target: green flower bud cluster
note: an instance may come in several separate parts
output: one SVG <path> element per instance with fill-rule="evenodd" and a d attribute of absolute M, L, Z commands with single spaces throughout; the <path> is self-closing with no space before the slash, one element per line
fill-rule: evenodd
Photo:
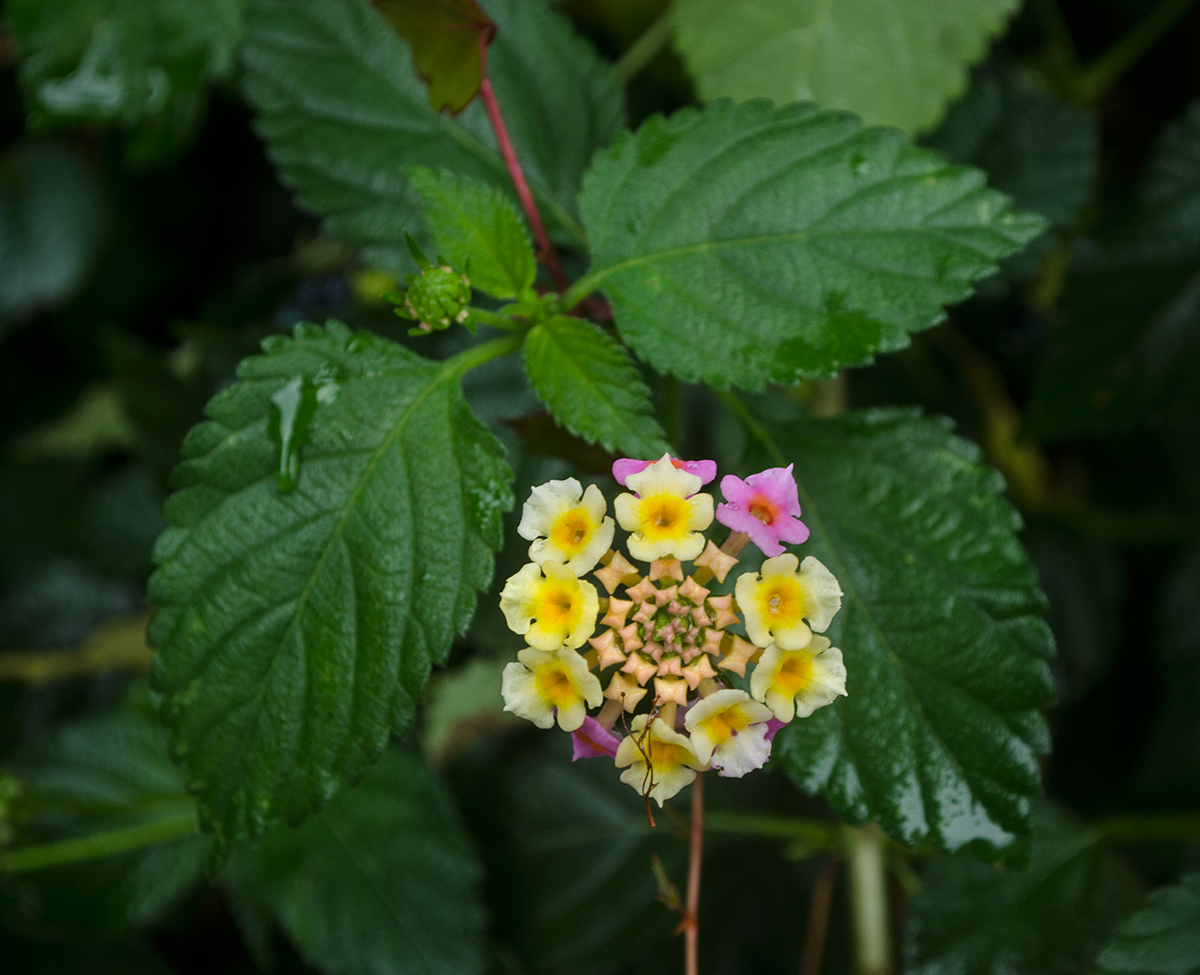
<path fill-rule="evenodd" d="M 472 290 L 469 275 L 456 269 L 439 256 L 437 265 L 430 262 L 410 235 L 407 242 L 418 267 L 418 273 L 406 275 L 407 292 L 388 292 L 382 297 L 402 307 L 394 309 L 397 315 L 417 321 L 419 326 L 410 330 L 410 335 L 419 335 L 449 328 L 453 323 L 466 324 L 469 315 Z"/>

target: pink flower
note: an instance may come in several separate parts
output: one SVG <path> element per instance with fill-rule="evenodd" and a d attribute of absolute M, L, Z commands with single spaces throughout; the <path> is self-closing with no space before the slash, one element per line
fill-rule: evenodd
<path fill-rule="evenodd" d="M 797 544 L 808 540 L 810 530 L 797 518 L 801 513 L 797 487 L 792 473 L 793 465 L 783 468 L 772 468 L 750 476 L 744 481 L 732 475 L 725 476 L 721 482 L 721 490 L 727 501 L 716 508 L 716 520 L 734 531 L 746 534 L 768 557 L 777 557 L 785 551 L 781 542 Z"/>
<path fill-rule="evenodd" d="M 716 462 L 710 460 L 688 461 L 670 458 L 674 467 L 699 477 L 702 485 L 706 484 L 714 480 L 717 472 Z M 613 463 L 612 474 L 620 485 L 626 486 L 626 478 L 643 470 L 657 461 L 654 460 L 641 460 L 626 458 L 622 458 Z"/>
<path fill-rule="evenodd" d="M 787 725 L 788 723 L 772 716 L 767 722 L 767 730 L 765 734 L 765 741 L 772 742 L 777 732 Z"/>
<path fill-rule="evenodd" d="M 595 718 L 589 716 L 584 719 L 582 726 L 571 733 L 574 747 L 573 762 L 583 758 L 592 758 L 604 755 L 615 758 L 619 743 L 619 739 L 599 723 Z"/>

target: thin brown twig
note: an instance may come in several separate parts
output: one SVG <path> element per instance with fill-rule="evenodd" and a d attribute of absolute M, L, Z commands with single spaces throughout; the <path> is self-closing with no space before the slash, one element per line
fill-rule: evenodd
<path fill-rule="evenodd" d="M 694 780 L 691 799 L 692 813 L 689 856 L 689 867 L 685 924 L 685 975 L 698 975 L 698 919 L 704 827 L 704 794 L 703 789 L 704 775 L 700 772 Z"/>
<path fill-rule="evenodd" d="M 834 856 L 827 856 L 815 881 L 811 896 L 800 975 L 820 975 L 821 967 L 831 905 L 839 864 L 838 858 Z"/>
<path fill-rule="evenodd" d="M 487 45 L 490 33 L 481 30 L 479 38 L 481 77 L 480 93 L 505 164 L 532 229 L 539 248 L 539 258 L 549 271 L 560 291 L 565 291 L 569 284 L 562 269 L 558 256 L 547 234 L 506 126 L 488 74 L 487 61 Z"/>

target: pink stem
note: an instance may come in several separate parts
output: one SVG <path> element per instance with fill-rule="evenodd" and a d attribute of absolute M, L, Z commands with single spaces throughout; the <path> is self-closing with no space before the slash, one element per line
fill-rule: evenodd
<path fill-rule="evenodd" d="M 698 918 L 704 826 L 704 797 L 703 788 L 704 774 L 697 775 L 693 783 L 691 801 L 692 809 L 686 913 L 685 918 L 685 975 L 699 975 L 698 954 Z"/>
<path fill-rule="evenodd" d="M 524 210 L 533 230 L 539 249 L 539 259 L 545 264 L 560 291 L 565 291 L 569 284 L 563 272 L 556 252 L 546 232 L 507 129 L 487 71 L 486 50 L 490 32 L 481 31 L 479 36 L 481 69 L 481 81 L 480 92 L 501 153 Z"/>

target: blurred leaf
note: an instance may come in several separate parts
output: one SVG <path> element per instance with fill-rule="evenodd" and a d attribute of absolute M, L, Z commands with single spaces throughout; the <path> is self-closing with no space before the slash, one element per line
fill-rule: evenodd
<path fill-rule="evenodd" d="M 256 850 L 241 848 L 227 866 L 223 880 L 234 892 L 235 901 L 255 903 L 275 916 L 310 965 L 330 975 L 469 975 L 483 971 L 484 914 L 478 899 L 479 867 L 457 820 L 457 815 L 437 778 L 410 754 L 392 748 L 357 786 L 342 790 L 321 813 L 297 830 L 284 828 L 268 836 Z"/>
<path fill-rule="evenodd" d="M 90 386 L 83 390 L 77 403 L 62 417 L 35 429 L 18 440 L 15 445 L 18 455 L 24 457 L 52 457 L 83 458 L 113 451 L 129 450 L 135 444 L 136 434 L 127 416 L 117 387 L 110 382 Z"/>
<path fill-rule="evenodd" d="M 522 218 L 508 197 L 488 184 L 463 176 L 415 167 L 407 174 L 423 204 L 423 217 L 433 236 L 437 253 L 458 268 L 467 268 L 472 286 L 500 300 L 533 296 L 532 286 L 536 271 L 536 263 L 531 243 Z"/>
<path fill-rule="evenodd" d="M 1106 943 L 1096 959 L 1098 975 L 1195 975 L 1200 972 L 1200 874 L 1185 876 L 1179 885 L 1158 889 L 1152 893 L 1146 906 L 1121 922 L 1112 938 Z"/>
<path fill-rule="evenodd" d="M 690 380 L 761 389 L 766 381 L 793 383 L 806 376 L 832 376 L 839 366 L 869 362 L 874 353 L 905 347 L 911 332 L 927 328 L 943 318 L 945 305 L 969 297 L 972 283 L 1043 230 L 1041 219 L 1012 211 L 1006 198 L 984 186 L 984 173 L 950 166 L 933 153 L 909 147 L 895 129 L 862 129 L 853 117 L 800 105 L 777 109 L 760 102 L 737 105 L 722 101 L 701 111 L 686 109 L 665 120 L 655 117 L 599 155 L 585 182 L 580 204 L 593 248 L 593 266 L 574 295 L 598 288 L 609 297 L 620 333 L 638 355 L 660 370 Z"/>
<path fill-rule="evenodd" d="M 378 0 L 378 8 L 385 18 L 411 46 L 417 71 L 429 83 L 429 101 L 436 112 L 448 107 L 455 114 L 462 110 L 478 92 L 482 80 L 481 41 L 492 29 L 491 22 L 474 0 Z"/>
<path fill-rule="evenodd" d="M 1200 398 L 1200 373 L 1193 367 L 1200 351 L 1200 105 L 1198 100 L 1165 131 L 1148 165 L 1136 208 L 1123 220 L 1078 247 L 1067 285 L 1063 320 L 1051 333 L 1046 362 L 1028 414 L 1027 429 L 1033 436 L 1050 439 L 1144 425 Z"/>
<path fill-rule="evenodd" d="M 144 634 L 148 616 L 141 613 L 136 616 L 107 621 L 99 625 L 77 649 L 50 651 L 0 651 L 0 681 L 17 680 L 36 685 L 76 675 L 90 675 L 111 669 L 144 672 L 149 669 L 152 655 L 145 643 Z"/>
<path fill-rule="evenodd" d="M 503 700 L 500 693 L 502 673 L 508 661 L 504 659 L 474 659 L 456 671 L 434 675 L 429 685 L 422 738 L 422 749 L 428 761 L 436 765 L 442 765 L 476 738 L 509 730 L 522 725 L 519 718 L 503 709 Z"/>
<path fill-rule="evenodd" d="M 962 857 L 943 857 L 929 864 L 923 875 L 921 889 L 911 902 L 904 940 L 905 971 L 911 975 L 1072 975 L 1082 970 L 1128 904 L 1132 893 L 1121 871 L 1094 836 L 1078 827 L 1063 813 L 1045 803 L 1037 808 L 1030 866 L 1021 871 L 981 863 Z"/>
<path fill-rule="evenodd" d="M 143 156 L 153 157 L 189 138 L 198 126 L 203 108 L 202 90 L 207 80 L 227 78 L 232 72 L 236 47 L 241 35 L 244 0 L 146 0 L 134 4 L 111 0 L 9 0 L 8 19 L 20 54 L 19 75 L 35 125 L 86 120 L 118 123 L 128 129 L 136 128 Z"/>
<path fill-rule="evenodd" d="M 130 615 L 141 607 L 139 587 L 117 581 L 90 570 L 76 561 L 59 557 L 34 570 L 27 567 L 18 584 L 11 585 L 0 604 L 0 642 L 9 646 L 59 649 L 82 643 L 97 626 L 111 619 Z"/>
<path fill-rule="evenodd" d="M 556 420 L 571 432 L 618 455 L 655 459 L 670 449 L 650 404 L 649 391 L 625 349 L 592 323 L 560 314 L 539 323 L 527 334 L 524 350 L 524 368 L 530 383 Z"/>
<path fill-rule="evenodd" d="M 162 693 L 174 754 L 183 764 L 218 855 L 239 839 L 259 839 L 282 821 L 296 825 L 374 761 L 391 733 L 408 727 L 432 664 L 444 662 L 453 636 L 465 629 L 474 611 L 475 592 L 488 584 L 501 537 L 501 512 L 511 506 L 510 475 L 499 444 L 472 415 L 459 390 L 459 377 L 471 360 L 428 361 L 385 339 L 332 322 L 325 328 L 299 324 L 292 339 L 277 335 L 262 343 L 266 354 L 243 361 L 238 382 L 213 398 L 207 409 L 210 419 L 190 432 L 165 516 L 170 525 L 155 550 L 160 567 L 150 583 L 150 601 L 160 607 L 149 628 L 149 643 L 159 648 L 151 680 Z M 273 415 L 280 424 L 280 391 L 313 389 L 311 426 L 297 454 L 267 432 Z M 289 455 L 299 467 L 295 490 L 283 495 L 276 487 L 280 462 Z"/>
<path fill-rule="evenodd" d="M 821 560 L 838 578 L 846 597 L 827 635 L 845 655 L 848 696 L 787 727 L 776 739 L 776 749 L 793 779 L 808 792 L 823 791 L 841 815 L 857 825 L 875 817 L 892 836 L 910 846 L 927 841 L 948 852 L 965 848 L 992 859 L 1010 848 L 1020 857 L 1029 830 L 1030 800 L 1042 790 L 1037 755 L 1048 751 L 1048 733 L 1038 710 L 1052 702 L 1053 685 L 1046 661 L 1053 653 L 1053 639 L 1040 616 L 1046 607 L 1034 570 L 1015 535 L 1021 520 L 1002 495 L 1002 478 L 979 462 L 979 448 L 950 434 L 948 421 L 899 410 L 876 410 L 799 424 L 779 437 L 786 459 L 795 462 L 803 515 L 813 534 L 804 552 Z"/>
<path fill-rule="evenodd" d="M 1051 93 L 1034 73 L 1013 70 L 1000 75 L 985 71 L 977 72 L 966 95 L 950 109 L 940 128 L 927 139 L 925 144 L 944 153 L 952 162 L 977 166 L 987 172 L 990 185 L 1012 196 L 1017 206 L 1040 214 L 1057 227 L 1070 228 L 1093 192 L 1099 161 L 1099 126 L 1095 111 L 1063 100 Z"/>
<path fill-rule="evenodd" d="M 1158 610 L 1156 651 L 1161 675 L 1160 701 L 1153 717 L 1153 725 L 1136 783 L 1141 795 L 1163 806 L 1191 810 L 1200 800 L 1200 616 L 1196 613 L 1197 595 L 1200 590 L 1200 553 L 1192 552 L 1168 579 L 1162 591 L 1162 603 Z"/>
<path fill-rule="evenodd" d="M 119 711 L 89 716 L 65 727 L 50 744 L 14 769 L 29 793 L 34 816 L 23 830 L 25 842 L 44 842 L 146 824 L 193 814 L 194 802 L 184 791 L 182 777 L 167 757 L 167 736 L 150 711 L 127 707 Z M 74 933 L 118 929 L 125 924 L 145 925 L 154 923 L 200 881 L 209 840 L 197 835 L 130 853 L 26 874 L 20 878 L 17 896 L 24 905 L 8 904 L 10 919 L 35 932 L 69 931 Z"/>
<path fill-rule="evenodd" d="M 21 975 L 63 975 L 67 973 L 85 972 L 89 975 L 172 975 L 171 969 L 149 946 L 139 943 L 63 943 L 55 940 L 27 938 L 5 931 L 3 944 L 6 964 Z"/>
<path fill-rule="evenodd" d="M 825 108 L 853 110 L 868 123 L 896 125 L 913 133 L 937 124 L 946 105 L 966 87 L 968 66 L 982 58 L 992 37 L 1001 33 L 1020 0 L 839 0 L 835 3 L 809 0 L 675 0 L 676 43 L 705 100 L 727 96 L 738 100 L 767 97 L 779 104 L 810 99 Z"/>
<path fill-rule="evenodd" d="M 251 0 L 248 17 L 246 93 L 258 112 L 257 127 L 284 179 L 296 190 L 300 204 L 325 217 L 328 230 L 350 245 L 365 248 L 368 263 L 395 270 L 409 265 L 403 232 L 421 229 L 419 200 L 405 173 L 409 166 L 427 166 L 477 178 L 511 194 L 511 184 L 481 105 L 472 104 L 454 120 L 434 112 L 425 85 L 414 71 L 408 46 L 364 0 Z M 483 5 L 499 30 L 488 52 L 490 75 L 511 136 L 545 219 L 555 235 L 581 244 L 584 236 L 575 216 L 575 195 L 593 150 L 607 144 L 622 124 L 622 95 L 606 65 L 543 0 L 489 0 Z"/>
<path fill-rule="evenodd" d="M 627 968 L 666 936 L 677 919 L 655 900 L 656 886 L 650 863 L 651 852 L 659 853 L 672 877 L 685 875 L 686 847 L 667 828 L 670 812 L 657 812 L 661 827 L 650 831 L 642 798 L 620 781 L 611 761 L 600 760 L 571 763 L 569 737 L 561 733 L 521 736 L 504 743 L 503 750 L 480 749 L 460 760 L 450 772 L 469 826 L 486 861 L 488 902 L 493 914 L 493 937 L 516 954 L 534 975 L 602 975 Z"/>
<path fill-rule="evenodd" d="M 0 158 L 0 334 L 9 322 L 22 318 L 43 307 L 61 304 L 77 290 L 91 269 L 100 242 L 104 221 L 103 204 L 93 175 L 72 152 L 51 143 L 25 141 Z"/>

